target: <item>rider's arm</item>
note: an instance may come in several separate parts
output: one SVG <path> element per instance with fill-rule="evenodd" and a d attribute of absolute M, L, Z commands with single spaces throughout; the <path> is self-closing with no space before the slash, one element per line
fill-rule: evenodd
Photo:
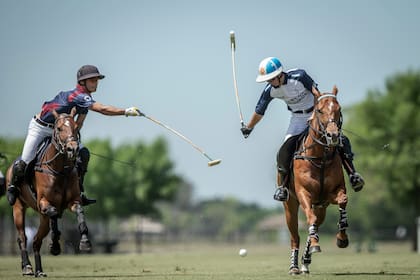
<path fill-rule="evenodd" d="M 89 108 L 91 110 L 102 114 L 111 116 L 118 115 L 125 115 L 125 109 L 119 108 L 109 105 L 104 105 L 98 102 L 94 102 Z"/>
<path fill-rule="evenodd" d="M 85 119 L 87 115 L 88 114 L 78 114 L 77 116 L 76 123 L 78 131 L 80 131 L 83 125 Z"/>
<path fill-rule="evenodd" d="M 254 112 L 248 124 L 247 125 L 248 128 L 253 129 L 256 124 L 263 118 L 263 115 L 257 114 L 259 113 Z"/>

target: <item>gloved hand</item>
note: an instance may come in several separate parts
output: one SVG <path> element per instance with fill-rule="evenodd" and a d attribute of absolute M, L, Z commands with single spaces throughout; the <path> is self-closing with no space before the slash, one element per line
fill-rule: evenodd
<path fill-rule="evenodd" d="M 144 116 L 144 115 L 138 108 L 134 107 L 130 107 L 130 108 L 125 109 L 125 116 Z"/>
<path fill-rule="evenodd" d="M 248 138 L 248 137 L 252 131 L 253 129 L 254 128 L 250 128 L 246 126 L 243 126 L 241 129 L 242 135 L 243 133 L 244 138 Z"/>

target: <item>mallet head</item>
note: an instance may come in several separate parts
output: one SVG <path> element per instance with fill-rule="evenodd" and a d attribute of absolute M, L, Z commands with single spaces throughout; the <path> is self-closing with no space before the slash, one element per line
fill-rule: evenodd
<path fill-rule="evenodd" d="M 235 33 L 232 29 L 232 31 L 230 31 L 230 36 L 231 46 L 235 51 L 236 46 L 235 39 Z"/>
<path fill-rule="evenodd" d="M 208 163 L 209 168 L 210 167 L 216 165 L 220 163 L 221 163 L 221 159 L 218 159 L 210 161 Z"/>

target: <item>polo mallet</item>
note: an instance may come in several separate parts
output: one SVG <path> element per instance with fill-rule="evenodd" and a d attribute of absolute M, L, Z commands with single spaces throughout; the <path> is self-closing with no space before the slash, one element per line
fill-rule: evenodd
<path fill-rule="evenodd" d="M 236 45 L 235 38 L 235 32 L 230 30 L 231 53 L 232 61 L 233 78 L 235 95 L 236 95 L 236 101 L 239 113 L 240 120 L 242 128 L 243 127 L 245 127 L 244 120 L 243 122 L 243 117 L 241 109 L 239 96 L 238 91 L 236 76 L 235 56 Z"/>
<path fill-rule="evenodd" d="M 205 153 L 204 150 L 199 147 L 195 144 L 189 139 L 177 131 L 168 126 L 156 119 L 146 115 L 143 112 L 142 115 L 143 116 L 153 122 L 165 128 L 178 136 L 188 143 L 192 146 L 209 160 L 208 165 L 210 167 L 219 164 L 221 161 L 221 159 L 218 159 L 214 160 Z"/>

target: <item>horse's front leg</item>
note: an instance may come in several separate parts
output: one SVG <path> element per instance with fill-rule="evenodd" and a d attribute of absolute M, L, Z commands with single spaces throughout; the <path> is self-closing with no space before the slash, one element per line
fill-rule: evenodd
<path fill-rule="evenodd" d="M 298 231 L 298 209 L 299 205 L 297 200 L 291 196 L 288 201 L 284 203 L 285 213 L 287 225 L 290 233 L 291 239 L 291 254 L 290 259 L 291 263 L 289 269 L 289 274 L 296 275 L 300 273 L 299 268 L 298 259 L 299 251 L 300 239 Z"/>
<path fill-rule="evenodd" d="M 346 191 L 340 191 L 337 196 L 337 203 L 339 207 L 339 213 L 338 230 L 339 230 L 336 236 L 336 243 L 339 248 L 344 248 L 348 247 L 349 243 L 348 237 L 346 233 L 346 229 L 348 228 L 348 222 L 346 209 L 347 201 L 347 196 L 345 192 Z"/>
<path fill-rule="evenodd" d="M 35 276 L 38 277 L 45 277 L 47 276 L 43 271 L 40 252 L 43 240 L 48 233 L 50 229 L 49 224 L 49 217 L 45 215 L 41 215 L 40 218 L 40 224 L 38 228 L 38 230 L 34 237 L 33 242 L 33 247 L 35 262 Z"/>
<path fill-rule="evenodd" d="M 78 226 L 81 237 L 81 239 L 79 245 L 79 250 L 83 252 L 90 252 L 92 248 L 91 242 L 90 241 L 88 237 L 88 228 L 85 219 L 84 211 L 80 203 L 76 202 L 77 203 L 74 203 L 70 209 L 71 209 L 71 211 L 76 213 L 77 218 L 78 222 Z"/>
<path fill-rule="evenodd" d="M 309 254 L 315 253 L 317 252 L 321 252 L 321 249 L 319 244 L 318 227 L 320 223 L 316 214 L 312 206 L 312 201 L 311 203 L 310 195 L 307 193 L 302 192 L 300 195 L 300 200 L 301 206 L 302 208 L 305 213 L 309 227 L 308 231 L 309 231 L 307 242 L 309 242 Z M 318 212 L 321 209 L 317 209 Z"/>
<path fill-rule="evenodd" d="M 25 231 L 25 216 L 26 208 L 22 204 L 19 198 L 15 203 L 13 207 L 13 216 L 15 225 L 18 233 L 18 237 L 17 241 L 21 254 L 21 261 L 22 275 L 25 276 L 30 275 L 34 275 L 33 269 L 28 256 L 27 245 L 27 237 Z"/>

